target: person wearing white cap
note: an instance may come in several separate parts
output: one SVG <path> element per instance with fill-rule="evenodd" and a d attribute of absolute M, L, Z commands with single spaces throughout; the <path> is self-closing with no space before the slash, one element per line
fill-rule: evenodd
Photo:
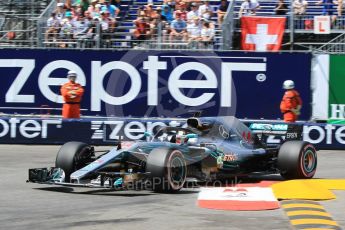
<path fill-rule="evenodd" d="M 193 18 L 196 16 L 197 17 L 201 16 L 198 13 L 198 4 L 197 4 L 194 2 L 193 2 L 190 4 L 191 8 L 191 12 L 190 10 L 187 14 L 187 21 L 188 23 L 192 23 L 193 22 Z"/>
<path fill-rule="evenodd" d="M 200 39 L 201 31 L 201 27 L 199 21 L 199 17 L 195 16 L 193 17 L 193 21 L 187 25 L 188 38 L 188 42 L 191 43 L 193 41 L 199 41 Z"/>
<path fill-rule="evenodd" d="M 65 14 L 64 3 L 59 2 L 58 4 L 57 2 L 57 7 L 55 11 L 54 12 L 56 15 L 57 20 L 61 23 L 61 21 L 65 18 Z"/>
<path fill-rule="evenodd" d="M 206 19 L 210 19 L 213 13 L 212 9 L 210 5 L 209 0 L 203 0 L 204 4 L 199 6 L 198 13 L 199 17 L 205 18 Z"/>
<path fill-rule="evenodd" d="M 300 114 L 300 111 L 302 107 L 302 101 L 300 96 L 298 92 L 294 89 L 295 85 L 293 81 L 291 80 L 285 80 L 283 84 L 283 89 L 285 89 L 286 90 L 281 102 L 280 107 L 282 114 L 283 112 L 284 121 L 287 122 L 295 122 Z"/>
<path fill-rule="evenodd" d="M 67 75 L 67 77 L 69 81 L 61 86 L 60 91 L 64 101 L 62 112 L 63 119 L 64 118 L 80 118 L 80 104 L 84 91 L 83 87 L 78 83 L 76 83 L 77 74 L 74 70 L 70 70 Z"/>
<path fill-rule="evenodd" d="M 96 12 L 96 6 L 98 2 L 98 0 L 92 0 L 91 3 L 88 8 L 88 13 L 89 11 L 92 17 L 94 16 L 93 13 L 95 10 Z"/>

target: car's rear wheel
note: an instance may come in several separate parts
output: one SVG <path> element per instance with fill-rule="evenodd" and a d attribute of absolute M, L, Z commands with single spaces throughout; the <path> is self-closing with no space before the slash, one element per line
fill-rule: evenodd
<path fill-rule="evenodd" d="M 152 179 L 152 189 L 157 192 L 176 192 L 180 190 L 183 186 L 186 180 L 187 170 L 186 162 L 183 155 L 180 150 L 172 149 L 162 148 L 158 148 L 151 151 L 148 157 L 146 167 L 146 171 L 149 172 Z"/>
<path fill-rule="evenodd" d="M 60 148 L 57 154 L 55 165 L 57 168 L 61 168 L 64 171 L 65 175 L 65 181 L 68 182 L 70 181 L 70 175 L 75 171 L 85 166 L 91 161 L 93 161 L 91 159 L 94 154 L 92 147 L 84 143 L 80 142 L 67 142 Z"/>
<path fill-rule="evenodd" d="M 288 141 L 283 144 L 280 148 L 278 156 L 278 168 L 282 177 L 286 179 L 307 179 L 312 178 L 315 174 L 317 166 L 317 154 L 315 149 L 313 145 L 307 142 L 301 141 Z"/>

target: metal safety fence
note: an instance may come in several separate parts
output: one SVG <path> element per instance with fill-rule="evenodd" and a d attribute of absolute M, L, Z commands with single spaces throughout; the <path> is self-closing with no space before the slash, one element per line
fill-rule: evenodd
<path fill-rule="evenodd" d="M 140 49 L 205 49 L 216 50 L 221 48 L 219 44 L 217 44 L 221 39 L 220 30 L 213 24 L 209 25 L 209 27 L 202 28 L 188 28 L 185 30 L 177 32 L 172 32 L 168 24 L 162 22 L 158 23 L 153 27 L 140 31 L 134 28 L 127 32 L 122 32 L 117 30 L 116 26 L 110 26 L 105 29 L 101 22 L 97 21 L 91 21 L 91 26 L 87 26 L 84 21 L 80 21 L 78 28 L 72 28 L 67 20 L 62 27 L 45 27 L 40 27 L 37 29 L 43 33 L 38 36 L 44 40 L 38 43 L 43 47 L 66 48 L 91 48 L 97 48 Z"/>
<path fill-rule="evenodd" d="M 156 23 L 146 31 L 136 36 L 137 29 L 133 21 L 124 23 L 127 26 L 123 26 L 121 21 L 114 23 L 113 27 L 109 26 L 105 30 L 102 21 L 95 22 L 93 28 L 89 28 L 91 32 L 78 33 L 78 28 L 69 28 L 65 25 L 60 25 L 55 28 L 47 27 L 47 21 L 51 14 L 56 8 L 56 1 L 51 1 L 45 0 L 40 2 L 32 0 L 16 1 L 18 0 L 7 0 L 0 8 L 0 47 L 61 48 L 103 49 L 174 49 L 191 50 L 195 49 L 218 50 L 237 50 L 241 48 L 234 40 L 239 39 L 241 28 L 240 19 L 238 16 L 238 10 L 239 0 L 229 2 L 229 6 L 222 25 L 218 25 L 215 19 L 211 20 L 211 29 L 213 34 L 211 39 L 204 39 L 201 35 L 196 38 L 187 29 L 185 35 L 171 35 L 171 30 L 167 24 L 161 23 Z M 302 15 L 294 15 L 289 11 L 286 16 L 285 38 L 283 48 L 288 46 L 293 50 L 318 50 L 321 46 L 325 53 L 328 49 L 326 44 L 331 41 L 337 44 L 332 52 L 345 52 L 342 44 L 343 40 L 333 41 L 333 39 L 344 32 L 345 26 L 345 16 L 339 16 L 332 20 L 331 31 L 331 35 L 313 36 L 314 32 L 314 19 L 315 13 Z M 275 15 L 267 13 L 267 16 L 271 17 Z M 1 12 L 6 16 L 1 18 Z M 259 16 L 266 16 L 262 12 Z"/>

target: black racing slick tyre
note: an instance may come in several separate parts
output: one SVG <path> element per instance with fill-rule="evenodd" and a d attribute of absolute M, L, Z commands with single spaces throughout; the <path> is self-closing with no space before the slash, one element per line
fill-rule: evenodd
<path fill-rule="evenodd" d="M 282 177 L 286 179 L 308 179 L 312 178 L 315 174 L 317 166 L 317 154 L 315 149 L 313 145 L 307 142 L 301 141 L 288 141 L 283 144 L 280 148 L 278 155 L 278 168 Z"/>
<path fill-rule="evenodd" d="M 158 192 L 170 193 L 177 192 L 182 188 L 186 180 L 187 173 L 187 169 L 186 162 L 183 155 L 181 151 L 174 149 L 162 148 L 158 148 L 152 150 L 148 156 L 147 161 L 146 167 L 146 171 L 150 173 L 153 191 Z"/>
<path fill-rule="evenodd" d="M 70 181 L 70 175 L 75 171 L 87 165 L 91 160 L 91 158 L 94 154 L 91 146 L 81 142 L 67 142 L 60 148 L 57 154 L 55 165 L 57 168 L 61 168 L 64 171 L 65 175 L 65 181 L 68 182 Z"/>

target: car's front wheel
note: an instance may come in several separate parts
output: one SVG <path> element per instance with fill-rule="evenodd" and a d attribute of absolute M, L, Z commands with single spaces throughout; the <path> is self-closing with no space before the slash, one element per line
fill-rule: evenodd
<path fill-rule="evenodd" d="M 152 189 L 157 192 L 176 192 L 180 190 L 183 186 L 186 180 L 187 172 L 187 167 L 186 162 L 183 155 L 180 151 L 175 149 L 161 148 L 153 149 L 148 156 L 146 167 L 146 171 L 150 173 L 152 184 Z"/>
<path fill-rule="evenodd" d="M 91 161 L 92 161 L 91 158 L 94 154 L 91 146 L 81 142 L 67 142 L 60 148 L 57 154 L 55 165 L 57 168 L 61 168 L 64 171 L 65 175 L 65 181 L 68 182 L 70 181 L 70 175 L 75 171 L 85 166 Z"/>
<path fill-rule="evenodd" d="M 301 141 L 288 141 L 283 144 L 280 148 L 278 155 L 278 168 L 282 177 L 286 179 L 307 179 L 312 178 L 315 174 L 317 166 L 317 154 L 315 149 L 313 145 L 307 142 Z"/>

